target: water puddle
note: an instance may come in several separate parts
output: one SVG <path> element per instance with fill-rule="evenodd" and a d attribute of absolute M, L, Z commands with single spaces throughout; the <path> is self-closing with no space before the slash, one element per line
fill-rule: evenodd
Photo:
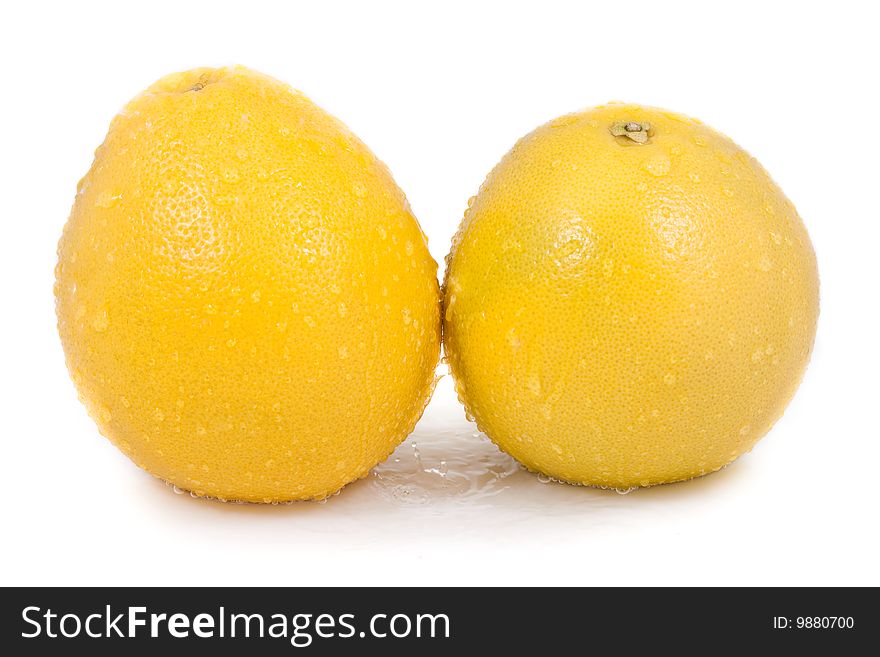
<path fill-rule="evenodd" d="M 396 450 L 391 457 L 371 471 L 371 482 L 374 490 L 385 499 L 408 505 L 421 505 L 436 500 L 455 500 L 471 503 L 492 498 L 510 487 L 509 478 L 518 474 L 525 474 L 515 460 L 502 452 L 486 437 L 467 426 L 451 429 L 423 427 L 419 429 Z M 463 416 L 460 424 L 465 424 Z"/>
<path fill-rule="evenodd" d="M 380 500 L 398 507 L 456 507 L 477 509 L 486 507 L 507 508 L 518 513 L 530 509 L 543 514 L 558 515 L 612 503 L 617 496 L 608 492 L 565 484 L 527 471 L 476 429 L 476 425 L 465 418 L 464 410 L 456 399 L 450 377 L 444 377 L 439 383 L 432 401 L 413 434 L 385 461 L 374 468 L 367 481 L 354 486 L 350 493 L 361 503 Z"/>

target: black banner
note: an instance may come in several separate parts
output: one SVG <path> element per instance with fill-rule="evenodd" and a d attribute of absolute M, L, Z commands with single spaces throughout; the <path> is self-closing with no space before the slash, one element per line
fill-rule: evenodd
<path fill-rule="evenodd" d="M 622 653 L 635 649 L 698 653 L 722 644 L 725 649 L 826 649 L 836 654 L 849 654 L 858 646 L 877 645 L 880 609 L 873 589 L 580 589 L 272 588 L 166 589 L 85 588 L 75 589 L 2 589 L 0 647 L 6 655 L 59 654 L 81 649 L 92 655 L 119 655 L 141 646 L 162 650 L 162 655 L 192 655 L 194 649 L 221 655 L 341 654 L 364 649 L 396 654 L 440 655 L 457 648 L 490 649 L 493 655 L 507 651 L 516 656 L 527 650 L 588 652 L 600 649 Z"/>

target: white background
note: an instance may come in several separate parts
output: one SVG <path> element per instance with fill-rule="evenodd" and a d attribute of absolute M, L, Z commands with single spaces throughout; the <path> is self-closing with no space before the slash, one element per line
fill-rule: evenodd
<path fill-rule="evenodd" d="M 0 323 L 2 539 L 0 543 L 0 584 L 878 584 L 878 462 L 880 455 L 878 349 L 880 114 L 876 67 L 880 63 L 874 3 L 681 3 L 677 2 L 529 3 L 248 2 L 18 3 L 3 8 L 0 48 L 4 65 L 0 109 L 2 319 Z M 55 326 L 52 289 L 55 246 L 81 178 L 115 111 L 140 90 L 171 70 L 242 63 L 289 82 L 348 124 L 388 164 L 420 219 L 434 256 L 441 263 L 470 194 L 518 137 L 555 116 L 615 98 L 661 106 L 696 116 L 734 138 L 763 163 L 799 208 L 819 256 L 822 308 L 816 351 L 802 387 L 784 417 L 755 450 L 722 472 L 696 481 L 623 495 L 546 483 L 522 471 L 500 480 L 489 469 L 508 474 L 510 465 L 467 424 L 445 378 L 414 438 L 423 453 L 421 470 L 408 443 L 383 470 L 326 502 L 273 507 L 224 505 L 179 495 L 139 470 L 97 433 L 68 379 Z M 451 478 L 431 473 L 443 455 Z"/>

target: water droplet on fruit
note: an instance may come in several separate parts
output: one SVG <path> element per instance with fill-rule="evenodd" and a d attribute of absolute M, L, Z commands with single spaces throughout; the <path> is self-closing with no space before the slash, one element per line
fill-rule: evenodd
<path fill-rule="evenodd" d="M 644 164 L 645 169 L 652 175 L 658 177 L 664 176 L 669 173 L 671 166 L 671 162 L 668 156 L 664 153 L 656 153 L 647 159 Z"/>
<path fill-rule="evenodd" d="M 92 328 L 97 332 L 105 332 L 109 326 L 109 320 L 108 311 L 105 309 L 100 309 L 92 321 Z"/>
<path fill-rule="evenodd" d="M 116 205 L 121 197 L 121 194 L 108 191 L 104 191 L 97 195 L 95 202 L 95 206 L 103 208 L 111 208 Z"/>
<path fill-rule="evenodd" d="M 614 488 L 614 490 L 617 494 L 622 495 L 626 495 L 636 490 L 638 488 L 634 486 L 635 487 L 621 488 Z"/>
<path fill-rule="evenodd" d="M 106 424 L 112 420 L 112 415 L 110 410 L 105 406 L 102 405 L 97 407 L 97 414 L 99 422 Z"/>
<path fill-rule="evenodd" d="M 677 379 L 675 375 L 671 373 L 667 373 L 663 378 L 664 383 L 668 385 L 673 385 L 675 384 Z"/>
<path fill-rule="evenodd" d="M 535 373 L 529 376 L 527 383 L 527 386 L 531 393 L 536 396 L 539 396 L 541 392 L 541 386 L 539 377 Z"/>

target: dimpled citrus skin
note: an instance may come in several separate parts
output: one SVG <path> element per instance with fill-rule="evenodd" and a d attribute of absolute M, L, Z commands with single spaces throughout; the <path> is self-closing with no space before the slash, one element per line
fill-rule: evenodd
<path fill-rule="evenodd" d="M 695 120 L 658 109 L 626 104 L 611 104 L 556 119 L 521 139 L 492 171 L 469 206 L 450 253 L 444 289 L 444 336 L 446 352 L 461 400 L 486 435 L 529 468 L 570 483 L 625 488 L 683 480 L 717 470 L 751 448 L 777 420 L 798 386 L 812 350 L 818 311 L 818 276 L 811 242 L 794 208 L 757 162 L 728 139 Z M 615 122 L 649 122 L 652 135 L 646 145 L 610 132 Z"/>
<path fill-rule="evenodd" d="M 262 502 L 325 497 L 368 472 L 411 432 L 431 394 L 439 351 L 439 286 L 423 233 L 388 171 L 348 129 L 298 92 L 267 76 L 238 67 L 229 69 L 199 69 L 165 77 L 129 103 L 115 119 L 79 189 L 59 246 L 55 285 L 58 325 L 72 379 L 100 430 L 144 470 L 199 495 Z"/>

